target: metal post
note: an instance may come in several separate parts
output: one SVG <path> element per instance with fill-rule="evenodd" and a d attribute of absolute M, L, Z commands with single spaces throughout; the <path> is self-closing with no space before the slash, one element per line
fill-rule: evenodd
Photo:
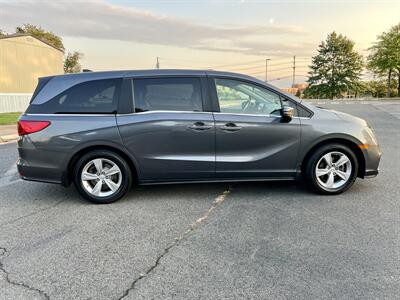
<path fill-rule="evenodd" d="M 296 56 L 293 56 L 293 73 L 292 88 L 293 88 L 295 84 L 295 77 L 296 61 Z"/>
<path fill-rule="evenodd" d="M 266 59 L 266 63 L 265 76 L 265 82 L 268 82 L 268 61 L 271 59 Z"/>
<path fill-rule="evenodd" d="M 160 69 L 159 58 L 158 56 L 156 59 L 156 69 Z"/>

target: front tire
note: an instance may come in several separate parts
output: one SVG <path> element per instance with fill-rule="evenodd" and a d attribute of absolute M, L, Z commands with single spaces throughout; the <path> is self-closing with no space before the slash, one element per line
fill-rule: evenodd
<path fill-rule="evenodd" d="M 357 177 L 358 171 L 358 163 L 357 158 L 352 150 L 346 146 L 341 144 L 327 144 L 314 151 L 306 163 L 305 172 L 307 183 L 312 190 L 320 194 L 331 195 L 339 194 L 345 191 L 353 185 Z"/>
<path fill-rule="evenodd" d="M 111 151 L 105 150 L 94 150 L 82 156 L 75 165 L 74 172 L 74 183 L 78 191 L 83 197 L 96 204 L 106 204 L 114 202 L 118 200 L 128 192 L 132 184 L 132 174 L 129 166 L 125 160 L 119 155 Z"/>

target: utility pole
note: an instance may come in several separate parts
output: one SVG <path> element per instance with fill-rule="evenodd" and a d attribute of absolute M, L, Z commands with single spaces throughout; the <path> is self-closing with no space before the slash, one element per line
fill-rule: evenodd
<path fill-rule="evenodd" d="M 293 88 L 295 84 L 295 78 L 296 62 L 296 56 L 293 56 L 293 73 L 292 88 Z"/>
<path fill-rule="evenodd" d="M 159 58 L 157 55 L 156 62 L 156 69 L 160 69 Z"/>
<path fill-rule="evenodd" d="M 266 63 L 265 76 L 265 82 L 268 82 L 268 61 L 272 59 L 266 59 Z"/>

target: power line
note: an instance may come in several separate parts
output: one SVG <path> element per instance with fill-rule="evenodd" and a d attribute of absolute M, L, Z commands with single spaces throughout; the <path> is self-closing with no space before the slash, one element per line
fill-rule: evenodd
<path fill-rule="evenodd" d="M 181 61 L 187 62 L 202 63 L 210 64 L 211 63 L 219 63 L 216 61 L 205 61 L 199 60 L 183 59 L 173 58 L 159 57 L 160 59 L 170 61 L 176 61 L 180 62 Z"/>
<path fill-rule="evenodd" d="M 272 73 L 281 71 L 286 70 L 293 69 L 293 63 L 292 66 L 276 69 L 269 70 L 267 71 Z M 308 69 L 308 66 L 304 65 L 300 65 L 299 67 L 296 63 L 296 69 Z"/>
<path fill-rule="evenodd" d="M 238 63 L 226 65 L 213 66 L 210 68 L 220 68 L 234 66 L 249 64 L 260 63 L 264 61 L 260 60 L 256 60 L 254 61 L 247 61 L 249 62 Z"/>
<path fill-rule="evenodd" d="M 255 69 L 264 68 L 264 65 L 260 65 L 258 66 L 250 67 L 240 68 L 230 69 L 230 71 L 242 71 Z"/>
<path fill-rule="evenodd" d="M 294 76 L 290 75 L 289 76 L 277 77 L 270 80 L 268 80 L 268 82 L 280 80 L 284 79 L 291 78 Z M 295 75 L 295 77 L 308 77 L 308 75 Z"/>
<path fill-rule="evenodd" d="M 229 69 L 232 71 L 243 71 L 247 70 L 260 68 L 264 68 L 264 66 L 262 65 L 258 66 L 250 67 L 239 68 Z M 290 65 L 293 63 L 291 62 L 286 62 L 284 63 L 272 64 L 268 64 L 268 67 L 271 67 L 283 65 Z M 268 61 L 271 61 L 271 59 L 268 59 Z M 288 67 L 291 68 L 291 67 L 292 66 Z"/>

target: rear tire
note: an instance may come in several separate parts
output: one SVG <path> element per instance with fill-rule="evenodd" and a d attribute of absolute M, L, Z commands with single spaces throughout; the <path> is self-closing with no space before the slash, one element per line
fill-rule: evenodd
<path fill-rule="evenodd" d="M 342 193 L 351 187 L 357 178 L 358 170 L 358 161 L 356 156 L 352 150 L 346 146 L 341 144 L 332 144 L 322 146 L 313 152 L 306 163 L 305 172 L 306 181 L 309 187 L 314 191 L 320 194 L 329 195 L 334 195 Z"/>
<path fill-rule="evenodd" d="M 82 156 L 76 163 L 74 167 L 74 183 L 77 190 L 83 197 L 96 204 L 106 204 L 114 202 L 124 196 L 129 190 L 132 184 L 132 173 L 128 164 L 120 155 L 108 150 L 94 150 Z"/>

